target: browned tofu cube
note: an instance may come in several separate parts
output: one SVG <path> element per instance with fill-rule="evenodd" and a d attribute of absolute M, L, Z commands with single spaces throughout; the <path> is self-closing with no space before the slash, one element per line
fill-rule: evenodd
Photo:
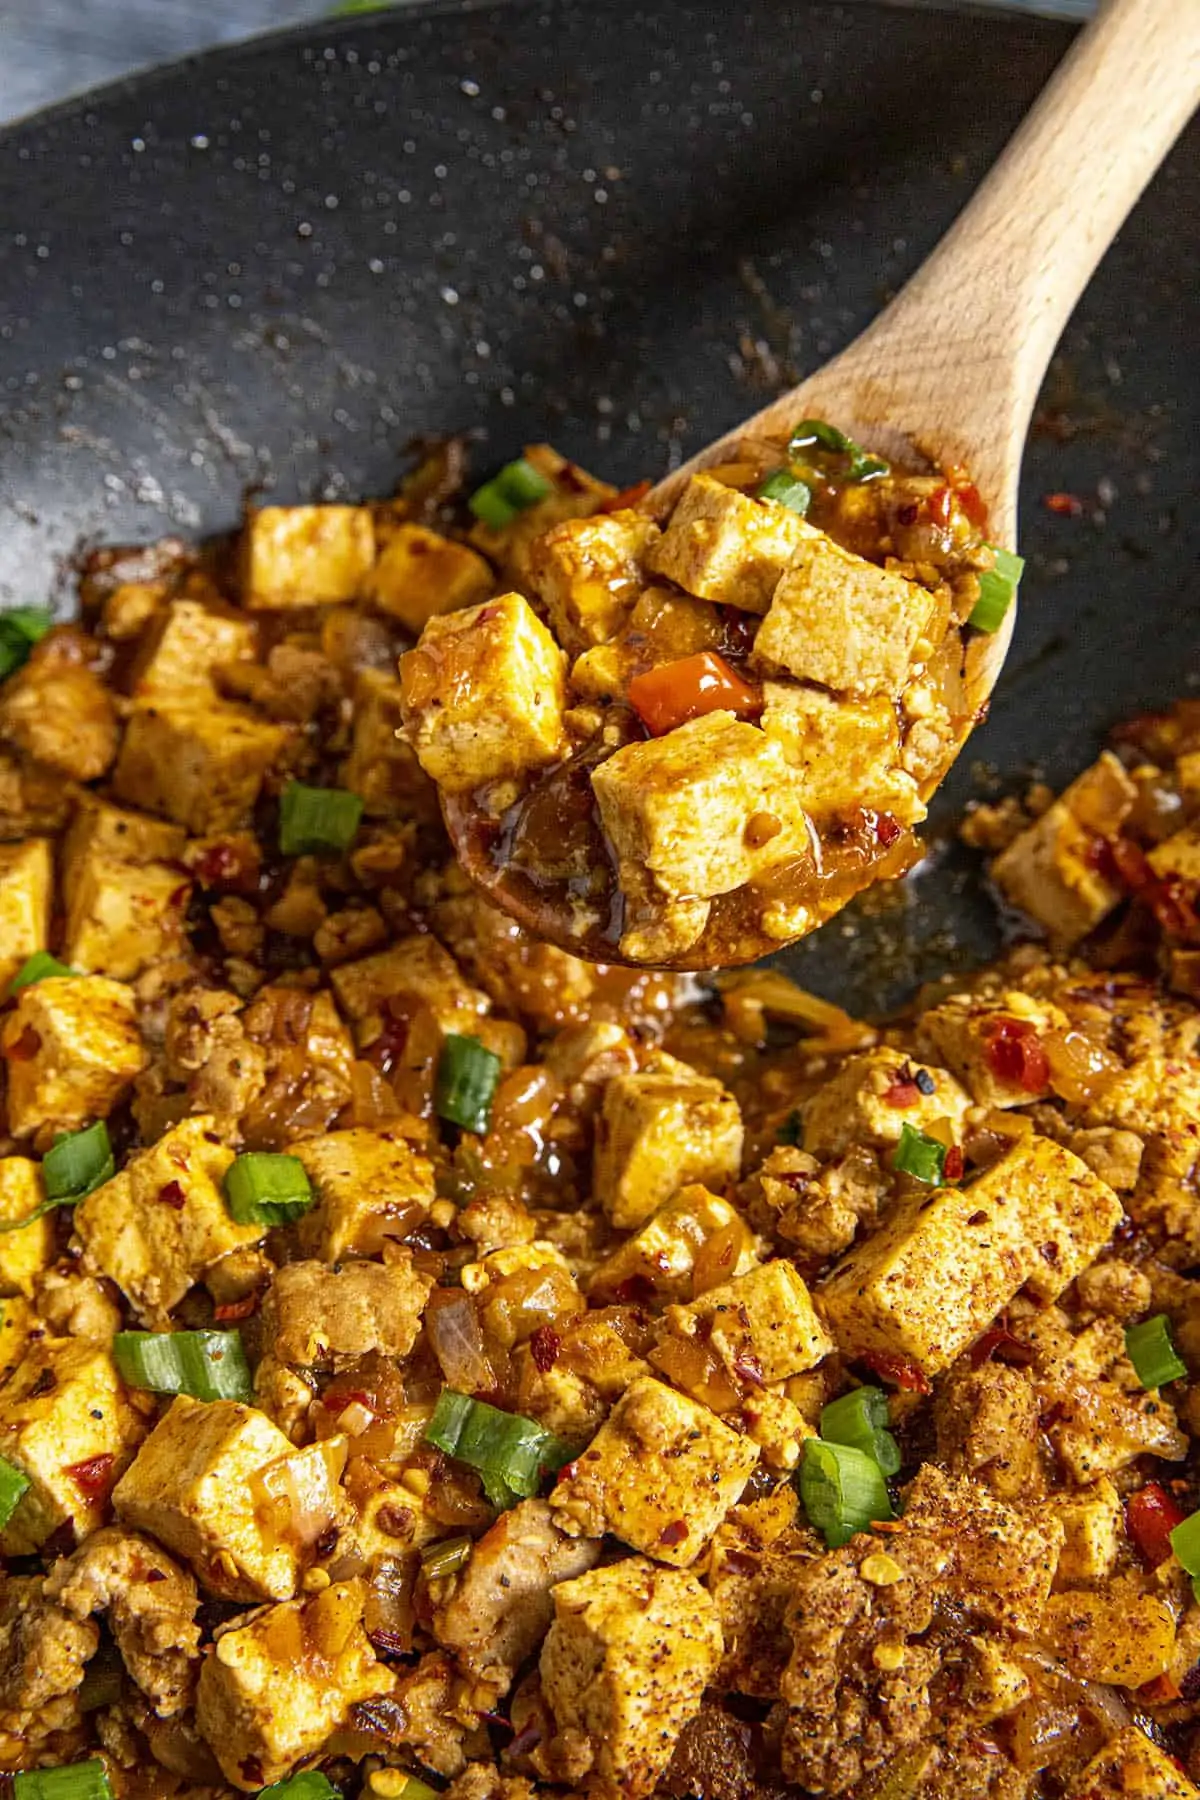
<path fill-rule="evenodd" d="M 180 862 L 188 837 L 181 827 L 150 815 L 117 807 L 87 791 L 81 794 L 61 852 L 61 879 L 68 911 L 73 904 L 80 871 L 90 856 L 97 855 L 135 864 Z"/>
<path fill-rule="evenodd" d="M 1079 1773 L 1066 1791 L 1065 1800 L 1200 1800 L 1200 1792 L 1173 1758 L 1160 1748 L 1133 1722 L 1121 1727 Z"/>
<path fill-rule="evenodd" d="M 429 622 L 417 647 L 400 660 L 404 719 L 422 768 L 449 794 L 463 793 L 491 781 L 515 777 L 557 760 L 564 751 L 565 658 L 526 600 L 514 592 Z"/>
<path fill-rule="evenodd" d="M 54 1246 L 54 1226 L 50 1215 L 32 1218 L 44 1199 L 39 1163 L 23 1157 L 0 1157 L 0 1297 L 17 1295 L 32 1296 L 37 1276 L 51 1263 Z M 32 1221 L 20 1229 L 14 1229 L 16 1222 L 28 1217 Z M 0 1313 L 4 1310 L 5 1300 L 0 1298 Z M 0 1360 L 0 1378 L 4 1366 Z"/>
<path fill-rule="evenodd" d="M 267 773 L 287 742 L 285 729 L 230 704 L 178 702 L 136 706 L 129 720 L 113 783 L 117 798 L 175 821 L 195 836 L 235 829 L 249 818 Z"/>
<path fill-rule="evenodd" d="M 695 597 L 765 615 L 775 589 L 812 528 L 786 507 L 745 495 L 704 473 L 692 476 L 659 542 L 650 547 L 646 563 L 653 572 L 671 580 Z"/>
<path fill-rule="evenodd" d="M 0 1050 L 8 1071 L 8 1128 L 15 1137 L 73 1131 L 90 1122 L 107 1117 L 145 1065 L 146 1055 L 138 1025 L 136 1001 L 131 988 L 102 976 L 48 977 L 22 989 L 0 1030 Z"/>
<path fill-rule="evenodd" d="M 75 871 L 73 900 L 65 927 L 63 951 L 70 966 L 122 980 L 131 980 L 151 963 L 178 950 L 184 942 L 184 923 L 192 886 L 176 867 L 161 863 L 131 863 L 100 854 L 90 854 Z"/>
<path fill-rule="evenodd" d="M 368 668 L 359 671 L 355 682 L 352 748 L 339 770 L 339 783 L 361 797 L 367 817 L 435 819 L 438 813 L 436 789 L 421 767 L 403 732 L 402 693 L 399 679 L 382 671 Z"/>
<path fill-rule="evenodd" d="M 964 1116 L 971 1104 L 971 1097 L 946 1069 L 924 1067 L 896 1050 L 881 1046 L 848 1059 L 802 1106 L 804 1148 L 821 1159 L 843 1156 L 854 1144 L 866 1144 L 881 1150 L 898 1145 L 905 1124 L 924 1132 L 941 1123 L 957 1142 L 961 1139 Z M 919 1071 L 923 1087 L 914 1079 Z"/>
<path fill-rule="evenodd" d="M 400 1240 L 424 1219 L 435 1200 L 433 1165 L 399 1137 L 355 1127 L 307 1139 L 292 1148 L 307 1170 L 317 1202 L 298 1224 L 299 1243 L 306 1254 L 334 1264 L 350 1256 L 376 1256 L 390 1237 Z"/>
<path fill-rule="evenodd" d="M 1026 1059 L 1018 1047 L 1025 1037 L 1036 1043 L 1043 1033 L 1066 1026 L 1066 1016 L 1056 1007 L 1039 1003 L 1015 988 L 991 1003 L 967 993 L 954 994 L 919 1017 L 919 1042 L 938 1060 L 945 1063 L 979 1105 L 1002 1108 L 1024 1106 L 1050 1092 L 1049 1066 Z"/>
<path fill-rule="evenodd" d="M 770 681 L 764 683 L 763 731 L 781 744 L 789 764 L 794 768 L 806 810 L 818 821 L 829 821 L 863 806 L 892 814 L 901 824 L 919 823 L 927 813 L 915 780 L 901 765 L 901 748 L 895 705 L 884 697 L 856 701 L 812 686 Z"/>
<path fill-rule="evenodd" d="M 190 600 L 179 600 L 168 606 L 137 658 L 130 692 L 137 700 L 177 701 L 190 696 L 202 702 L 214 698 L 213 671 L 219 666 L 254 657 L 256 640 L 255 622 L 230 610 L 221 612 Z"/>
<path fill-rule="evenodd" d="M 991 864 L 991 875 L 1008 900 L 1044 927 L 1056 949 L 1068 948 L 1093 929 L 1125 896 L 1125 890 L 1110 879 L 1096 855 L 1102 837 L 1116 835 L 1137 797 L 1137 789 L 1117 758 L 1107 751 L 1078 777 L 1034 824 L 1018 836 Z"/>
<path fill-rule="evenodd" d="M 737 1102 L 717 1080 L 703 1076 L 685 1064 L 664 1056 L 653 1070 L 615 1076 L 607 1083 L 596 1131 L 593 1180 L 596 1196 L 613 1224 L 626 1230 L 642 1225 L 682 1187 L 695 1181 L 719 1187 L 739 1173 L 744 1131 Z"/>
<path fill-rule="evenodd" d="M 4 994 L 8 983 L 30 956 L 47 947 L 53 886 L 53 861 L 50 840 L 43 838 L 32 838 L 18 844 L 0 844 L 0 997 Z"/>
<path fill-rule="evenodd" d="M 416 638 L 431 618 L 479 603 L 493 591 L 494 579 L 490 565 L 477 552 L 419 524 L 401 524 L 379 554 L 367 591 L 374 606 L 396 619 Z"/>
<path fill-rule="evenodd" d="M 365 594 L 375 560 L 375 535 L 371 510 L 343 504 L 287 507 L 266 507 L 250 513 L 245 530 L 245 602 L 253 611 L 309 607 L 353 601 Z"/>
<path fill-rule="evenodd" d="M 636 511 L 622 509 L 613 513 L 568 521 L 553 528 L 534 544 L 531 554 L 535 594 L 544 604 L 556 636 L 566 648 L 577 649 L 602 644 L 615 635 L 626 620 L 646 583 L 646 557 L 661 537 L 657 524 Z"/>

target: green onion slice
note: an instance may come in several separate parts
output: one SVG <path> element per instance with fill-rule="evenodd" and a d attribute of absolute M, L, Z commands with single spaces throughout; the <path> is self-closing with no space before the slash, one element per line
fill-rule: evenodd
<path fill-rule="evenodd" d="M 397 1800 L 440 1800 L 437 1791 L 416 1777 L 408 1776 Z"/>
<path fill-rule="evenodd" d="M 60 1136 L 43 1158 L 42 1175 L 48 1204 L 41 1210 L 49 1210 L 50 1205 L 74 1204 L 114 1177 L 115 1163 L 106 1123 L 102 1119 L 81 1130 Z"/>
<path fill-rule="evenodd" d="M 312 854 L 342 853 L 350 846 L 358 830 L 363 808 L 362 797 L 343 789 L 315 788 L 293 780 L 284 788 L 280 802 L 279 825 L 279 846 L 284 856 Z"/>
<path fill-rule="evenodd" d="M 29 607 L 8 610 L 0 613 L 0 680 L 5 679 L 24 664 L 32 648 L 54 625 L 54 616 L 48 609 Z"/>
<path fill-rule="evenodd" d="M 524 458 L 520 458 L 502 468 L 493 479 L 482 486 L 468 500 L 469 508 L 481 522 L 496 530 L 504 529 L 521 513 L 545 498 L 553 491 L 553 483 Z"/>
<path fill-rule="evenodd" d="M 1172 1551 L 1184 1570 L 1193 1577 L 1200 1576 L 1200 1509 L 1187 1517 L 1170 1532 L 1170 1540 Z"/>
<path fill-rule="evenodd" d="M 29 1477 L 6 1458 L 0 1456 L 0 1529 L 6 1526 L 30 1485 Z"/>
<path fill-rule="evenodd" d="M 162 1394 L 184 1394 L 203 1401 L 228 1400 L 250 1402 L 254 1386 L 239 1330 L 180 1330 L 167 1332 L 123 1331 L 115 1335 L 112 1348 L 118 1371 L 128 1386 Z"/>
<path fill-rule="evenodd" d="M 791 435 L 788 446 L 790 452 L 815 446 L 832 453 L 847 453 L 854 447 L 852 441 L 836 427 L 821 419 L 804 419 L 796 426 Z"/>
<path fill-rule="evenodd" d="M 425 1433 L 425 1440 L 479 1472 L 489 1502 L 502 1510 L 537 1493 L 545 1474 L 557 1471 L 573 1454 L 571 1447 L 531 1419 L 498 1409 L 451 1389 L 443 1389 Z"/>
<path fill-rule="evenodd" d="M 902 1126 L 901 1137 L 892 1158 L 893 1168 L 929 1185 L 942 1185 L 947 1146 L 906 1122 Z"/>
<path fill-rule="evenodd" d="M 808 484 L 787 468 L 779 468 L 767 475 L 757 489 L 757 497 L 775 502 L 802 516 L 806 514 L 811 504 L 812 492 Z"/>
<path fill-rule="evenodd" d="M 776 1131 L 776 1142 L 781 1145 L 800 1147 L 803 1141 L 803 1122 L 799 1109 L 793 1109 Z"/>
<path fill-rule="evenodd" d="M 889 1429 L 890 1417 L 887 1396 L 880 1388 L 864 1386 L 842 1396 L 822 1409 L 819 1421 L 820 1437 L 827 1442 L 859 1449 L 874 1459 L 885 1477 L 896 1476 L 902 1463 L 899 1448 Z"/>
<path fill-rule="evenodd" d="M 313 1206 L 314 1198 L 307 1172 L 297 1157 L 281 1153 L 250 1152 L 237 1156 L 224 1177 L 224 1189 L 228 1211 L 235 1222 L 272 1227 L 286 1225 L 300 1218 Z"/>
<path fill-rule="evenodd" d="M 1015 596 L 1025 565 L 1023 558 L 1005 549 L 993 546 L 994 567 L 979 576 L 979 596 L 966 622 L 976 629 L 988 633 L 994 633 L 1003 621 Z"/>
<path fill-rule="evenodd" d="M 289 1777 L 260 1790 L 256 1800 L 343 1800 L 342 1792 L 329 1781 L 320 1771 L 309 1770 Z"/>
<path fill-rule="evenodd" d="M 439 1058 L 435 1086 L 434 1107 L 439 1117 L 478 1134 L 485 1134 L 489 1128 L 492 1106 L 502 1067 L 501 1058 L 473 1037 L 451 1033 L 446 1035 Z"/>
<path fill-rule="evenodd" d="M 1176 1350 L 1172 1339 L 1169 1318 L 1164 1314 L 1159 1314 L 1143 1322 L 1127 1328 L 1125 1334 L 1126 1353 L 1144 1389 L 1156 1389 L 1169 1382 L 1185 1377 L 1188 1371 Z"/>
<path fill-rule="evenodd" d="M 428 1581 L 443 1579 L 461 1570 L 470 1558 L 473 1546 L 472 1540 L 466 1536 L 457 1536 L 424 1547 L 421 1551 L 422 1570 Z"/>
<path fill-rule="evenodd" d="M 12 977 L 8 985 L 8 995 L 12 995 L 24 988 L 48 978 L 74 978 L 80 972 L 60 962 L 49 952 L 43 950 L 36 952 L 27 959 Z"/>
<path fill-rule="evenodd" d="M 105 1640 L 87 1665 L 82 1682 L 76 1692 L 76 1699 L 80 1711 L 85 1713 L 118 1702 L 122 1693 L 123 1663 L 114 1643 Z"/>
<path fill-rule="evenodd" d="M 114 1800 L 104 1763 L 96 1757 L 88 1760 L 54 1768 L 23 1771 L 11 1776 L 13 1800 Z"/>
<path fill-rule="evenodd" d="M 879 1520 L 890 1520 L 895 1516 L 882 1470 L 874 1457 L 855 1447 L 816 1439 L 807 1439 L 800 1474 L 800 1494 L 808 1520 L 822 1534 L 829 1549 L 843 1546 L 858 1532 Z"/>

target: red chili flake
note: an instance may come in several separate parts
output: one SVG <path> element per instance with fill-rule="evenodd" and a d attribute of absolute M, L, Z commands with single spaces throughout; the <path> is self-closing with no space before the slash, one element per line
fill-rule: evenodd
<path fill-rule="evenodd" d="M 919 504 L 915 502 L 908 502 L 897 509 L 897 522 L 902 526 L 909 527 L 916 523 L 920 512 Z"/>
<path fill-rule="evenodd" d="M 942 486 L 929 495 L 926 502 L 926 509 L 933 523 L 948 527 L 952 520 L 954 508 L 954 492 L 949 486 Z"/>
<path fill-rule="evenodd" d="M 194 873 L 197 880 L 203 888 L 210 889 L 238 884 L 246 878 L 247 872 L 243 865 L 243 858 L 236 846 L 228 842 L 218 841 L 207 846 L 195 862 Z"/>
<path fill-rule="evenodd" d="M 899 821 L 889 812 L 884 811 L 876 813 L 875 824 L 875 834 L 879 842 L 887 848 L 897 841 L 902 834 L 903 828 Z"/>
<path fill-rule="evenodd" d="M 42 1044 L 41 1036 L 31 1024 L 26 1024 L 16 1039 L 4 1048 L 3 1055 L 9 1060 L 16 1062 L 24 1062 L 32 1060 L 40 1051 Z"/>
<path fill-rule="evenodd" d="M 1030 1366 L 1036 1359 L 1036 1353 L 1033 1347 L 1022 1342 L 1013 1335 L 1006 1322 L 1002 1320 L 982 1335 L 973 1346 L 970 1353 L 971 1366 L 975 1369 L 982 1367 L 994 1357 L 999 1361 L 1015 1366 Z"/>
<path fill-rule="evenodd" d="M 1042 1093 L 1049 1084 L 1050 1065 L 1035 1028 L 1030 1022 L 1012 1018 L 1002 1017 L 991 1022 L 987 1030 L 986 1059 L 989 1067 L 997 1079 L 1020 1087 L 1023 1091 L 1033 1094 Z"/>
<path fill-rule="evenodd" d="M 182 1211 L 186 1203 L 186 1196 L 185 1191 L 180 1182 L 174 1179 L 161 1186 L 157 1196 L 158 1201 L 178 1211 Z"/>
<path fill-rule="evenodd" d="M 895 1108 L 906 1108 L 918 1104 L 921 1096 L 916 1080 L 896 1080 L 880 1095 L 883 1103 Z"/>
<path fill-rule="evenodd" d="M 539 1372 L 546 1373 L 553 1367 L 561 1351 L 562 1341 L 560 1334 L 548 1325 L 542 1325 L 535 1330 L 530 1339 L 530 1352 L 534 1363 Z"/>
<path fill-rule="evenodd" d="M 903 828 L 892 814 L 867 807 L 856 807 L 846 817 L 846 828 L 851 836 L 869 836 L 884 848 L 890 848 L 903 835 Z"/>
<path fill-rule="evenodd" d="M 943 1176 L 946 1181 L 955 1181 L 961 1179 L 964 1172 L 964 1159 L 962 1149 L 957 1146 L 950 1146 L 946 1152 L 943 1165 Z"/>
<path fill-rule="evenodd" d="M 650 1277 L 641 1273 L 635 1273 L 618 1284 L 613 1291 L 613 1297 L 618 1303 L 636 1306 L 653 1304 L 658 1291 Z"/>
<path fill-rule="evenodd" d="M 367 1631 L 368 1640 L 379 1655 L 389 1657 L 401 1657 L 407 1654 L 410 1647 L 409 1643 L 402 1634 L 383 1628 Z"/>
<path fill-rule="evenodd" d="M 1130 1496 L 1125 1503 L 1125 1524 L 1127 1533 L 1143 1565 L 1149 1573 L 1171 1557 L 1170 1532 L 1183 1521 L 1185 1515 L 1160 1483 L 1151 1482 Z"/>
<path fill-rule="evenodd" d="M 765 1375 L 761 1359 L 751 1351 L 740 1351 L 733 1360 L 732 1366 L 734 1374 L 747 1385 L 758 1388 L 765 1387 Z"/>
<path fill-rule="evenodd" d="M 172 891 L 168 899 L 168 907 L 177 909 L 181 908 L 187 904 L 191 891 L 191 882 L 185 882 Z"/>
<path fill-rule="evenodd" d="M 1181 1698 L 1181 1691 L 1169 1674 L 1164 1672 L 1136 1689 L 1138 1700 L 1151 1706 L 1169 1704 Z"/>
<path fill-rule="evenodd" d="M 260 1301 L 260 1291 L 256 1289 L 242 1299 L 214 1306 L 214 1321 L 221 1324 L 232 1323 L 246 1319 L 254 1313 Z"/>
<path fill-rule="evenodd" d="M 259 1787 L 265 1780 L 265 1774 L 262 1762 L 258 1756 L 252 1754 L 239 1761 L 239 1770 L 245 1780 L 254 1786 Z"/>
<path fill-rule="evenodd" d="M 1043 495 L 1043 503 L 1047 510 L 1054 514 L 1073 518 L 1081 516 L 1085 510 L 1084 503 L 1080 497 L 1072 493 L 1064 492 L 1053 492 Z"/>
<path fill-rule="evenodd" d="M 66 1467 L 65 1472 L 87 1499 L 94 1499 L 106 1492 L 115 1458 L 112 1453 L 104 1453 Z"/>
<path fill-rule="evenodd" d="M 863 1364 L 895 1387 L 925 1395 L 931 1392 L 931 1385 L 924 1371 L 912 1360 L 893 1353 L 868 1351 L 855 1359 Z"/>
<path fill-rule="evenodd" d="M 148 1584 L 157 1584 L 167 1580 L 166 1572 L 158 1568 L 154 1567 L 146 1571 L 143 1578 Z"/>
<path fill-rule="evenodd" d="M 1196 891 L 1175 877 L 1167 877 L 1152 883 L 1142 894 L 1162 930 L 1177 936 L 1186 937 L 1195 933 L 1200 926 L 1195 904 Z"/>
<path fill-rule="evenodd" d="M 989 517 L 987 507 L 975 484 L 970 481 L 956 486 L 955 495 L 960 508 L 971 523 L 981 530 L 986 529 Z"/>
<path fill-rule="evenodd" d="M 650 490 L 653 484 L 649 478 L 644 478 L 620 491 L 610 499 L 604 502 L 598 510 L 602 513 L 609 513 L 637 506 Z"/>
<path fill-rule="evenodd" d="M 673 1547 L 682 1543 L 688 1536 L 688 1527 L 685 1521 L 677 1520 L 666 1525 L 660 1533 L 659 1542 L 668 1547 Z"/>

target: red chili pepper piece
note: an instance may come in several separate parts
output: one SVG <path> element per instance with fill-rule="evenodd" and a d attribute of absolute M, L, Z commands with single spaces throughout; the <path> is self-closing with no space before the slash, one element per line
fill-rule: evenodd
<path fill-rule="evenodd" d="M 236 1301 L 214 1306 L 214 1322 L 221 1324 L 237 1322 L 245 1319 L 253 1314 L 259 1303 L 260 1295 L 257 1290 Z"/>
<path fill-rule="evenodd" d="M 980 1336 L 969 1353 L 971 1364 L 976 1370 L 994 1358 L 1015 1366 L 1028 1366 L 1036 1360 L 1036 1353 L 1031 1346 L 1022 1342 L 1014 1336 L 1006 1321 L 1002 1320 Z"/>
<path fill-rule="evenodd" d="M 110 1453 L 104 1453 L 68 1466 L 65 1472 L 84 1496 L 89 1499 L 97 1498 L 107 1491 L 115 1457 Z"/>
<path fill-rule="evenodd" d="M 179 1211 L 183 1210 L 186 1204 L 186 1193 L 181 1183 L 174 1179 L 164 1184 L 160 1189 L 157 1197 L 159 1202 Z"/>
<path fill-rule="evenodd" d="M 648 477 L 627 487 L 602 504 L 598 511 L 606 514 L 635 507 L 649 492 L 653 484 Z"/>
<path fill-rule="evenodd" d="M 948 527 L 953 517 L 954 505 L 954 492 L 949 486 L 941 486 L 928 496 L 926 507 L 931 520 L 936 524 Z"/>
<path fill-rule="evenodd" d="M 898 1354 L 868 1351 L 855 1358 L 894 1387 L 922 1394 L 928 1394 L 932 1391 L 929 1379 L 917 1363 Z"/>
<path fill-rule="evenodd" d="M 746 681 L 718 653 L 708 651 L 655 666 L 629 681 L 628 700 L 653 736 L 662 735 L 685 722 L 717 710 L 728 710 L 740 717 L 758 716 L 762 709 L 762 692 Z"/>
<path fill-rule="evenodd" d="M 961 1179 L 964 1172 L 964 1160 L 962 1148 L 956 1146 L 950 1146 L 947 1150 L 943 1165 L 943 1178 L 947 1181 L 955 1181 Z"/>
<path fill-rule="evenodd" d="M 897 1080 L 886 1089 L 881 1096 L 882 1103 L 897 1108 L 906 1108 L 916 1105 L 922 1096 L 915 1080 Z"/>
<path fill-rule="evenodd" d="M 998 1080 L 1019 1086 L 1023 1091 L 1033 1094 L 1043 1093 L 1049 1084 L 1050 1066 L 1035 1027 L 1027 1021 L 1004 1017 L 992 1022 L 988 1030 L 986 1057 L 989 1068 Z"/>
<path fill-rule="evenodd" d="M 1183 1521 L 1185 1515 L 1160 1483 L 1151 1482 L 1131 1495 L 1126 1501 L 1125 1516 L 1126 1531 L 1145 1568 L 1150 1571 L 1164 1563 L 1171 1555 L 1170 1532 Z"/>
<path fill-rule="evenodd" d="M 986 529 L 988 522 L 988 509 L 975 484 L 971 482 L 966 482 L 956 486 L 955 495 L 959 506 L 970 522 L 981 530 Z"/>
<path fill-rule="evenodd" d="M 659 1542 L 666 1546 L 673 1547 L 683 1542 L 688 1537 L 688 1527 L 685 1521 L 677 1520 L 666 1525 L 660 1533 Z"/>
<path fill-rule="evenodd" d="M 1043 503 L 1048 511 L 1060 516 L 1077 517 L 1081 516 L 1085 510 L 1084 503 L 1080 497 L 1072 493 L 1064 492 L 1054 492 L 1043 495 Z"/>

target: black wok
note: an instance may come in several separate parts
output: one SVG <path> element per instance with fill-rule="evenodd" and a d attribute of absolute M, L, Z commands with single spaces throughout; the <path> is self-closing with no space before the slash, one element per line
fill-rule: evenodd
<path fill-rule="evenodd" d="M 518 4 L 432 7 L 312 28 L 191 61 L 72 102 L 0 135 L 0 604 L 41 599 L 81 537 L 124 538 L 227 528 L 248 485 L 263 484 L 283 499 L 386 491 L 412 434 L 478 428 L 480 467 L 541 436 L 621 482 L 659 472 L 846 342 L 921 259 L 958 210 L 1070 40 L 1067 26 L 1012 17 L 754 0 L 726 9 L 669 0 Z M 1030 561 L 1017 639 L 991 714 L 943 794 L 942 821 L 997 775 L 1067 777 L 1115 719 L 1185 691 L 1196 681 L 1200 378 L 1200 132 L 1193 126 L 1130 221 L 1078 311 L 1046 388 L 1025 471 L 1022 546 Z M 803 981 L 854 1005 L 879 1004 L 951 961 L 970 960 L 994 943 L 995 919 L 966 856 L 937 835 L 921 875 L 845 916 L 784 959 Z M 1079 496 L 1080 517 L 1047 509 L 1047 493 Z"/>

